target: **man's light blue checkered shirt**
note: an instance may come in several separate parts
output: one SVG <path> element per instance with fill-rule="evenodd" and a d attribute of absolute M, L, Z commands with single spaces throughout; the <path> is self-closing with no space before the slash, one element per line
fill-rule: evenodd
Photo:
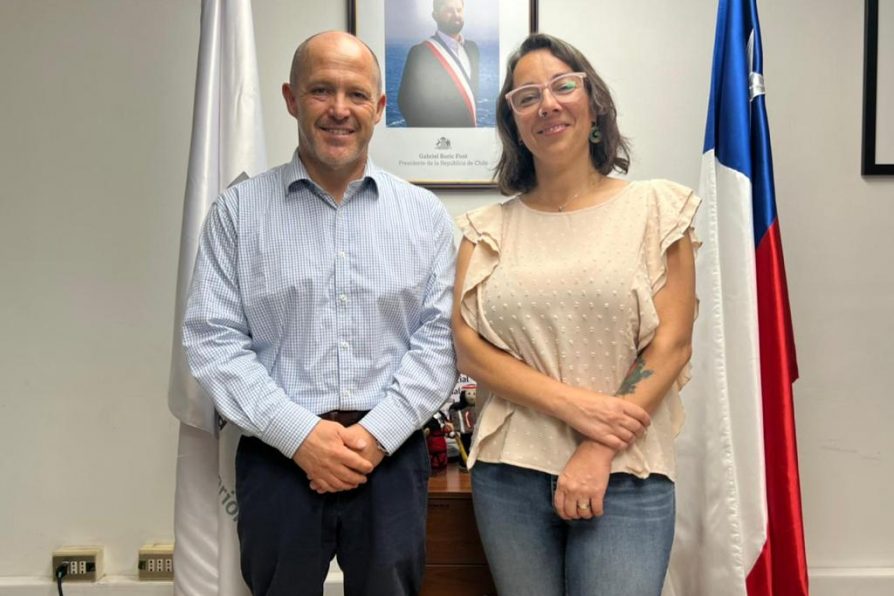
<path fill-rule="evenodd" d="M 255 435 L 290 458 L 319 420 L 318 415 L 331 410 L 371 410 L 361 423 L 389 452 L 393 452 L 442 405 L 454 385 L 456 374 L 450 322 L 455 261 L 452 221 L 442 203 L 430 192 L 411 185 L 368 163 L 361 179 L 351 183 L 340 205 L 310 179 L 296 152 L 292 161 L 226 190 L 211 207 L 203 228 L 183 330 L 184 344 L 192 373 L 211 396 L 219 413 L 249 434 Z"/>

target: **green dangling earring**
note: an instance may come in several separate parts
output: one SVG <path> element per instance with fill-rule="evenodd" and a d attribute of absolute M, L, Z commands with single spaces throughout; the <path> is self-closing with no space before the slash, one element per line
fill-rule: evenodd
<path fill-rule="evenodd" d="M 602 134 L 598 124 L 594 122 L 590 132 L 589 139 L 590 143 L 595 144 L 599 144 L 602 139 Z"/>

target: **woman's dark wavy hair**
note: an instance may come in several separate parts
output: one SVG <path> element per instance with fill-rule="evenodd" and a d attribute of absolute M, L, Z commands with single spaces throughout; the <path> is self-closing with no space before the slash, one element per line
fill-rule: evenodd
<path fill-rule="evenodd" d="M 508 195 L 532 190 L 537 184 L 532 153 L 521 142 L 511 107 L 505 99 L 505 94 L 512 90 L 514 70 L 522 57 L 534 51 L 544 49 L 569 66 L 573 72 L 584 72 L 587 76 L 585 86 L 589 99 L 591 111 L 595 115 L 602 137 L 601 142 L 596 144 L 591 143 L 589 148 L 591 161 L 595 169 L 605 176 L 614 170 L 626 174 L 630 161 L 630 152 L 628 142 L 620 133 L 617 123 L 617 112 L 608 87 L 582 53 L 567 42 L 547 34 L 537 33 L 529 36 L 509 58 L 506 75 L 498 100 L 496 116 L 497 128 L 502 144 L 502 154 L 494 172 L 501 194 Z"/>

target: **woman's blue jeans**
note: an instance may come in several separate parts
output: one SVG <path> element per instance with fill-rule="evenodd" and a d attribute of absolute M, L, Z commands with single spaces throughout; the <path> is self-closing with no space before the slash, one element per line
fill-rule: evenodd
<path fill-rule="evenodd" d="M 557 477 L 537 471 L 504 464 L 477 462 L 472 471 L 473 500 L 477 522 L 486 554 L 499 594 L 507 596 L 660 596 L 674 534 L 675 504 L 674 485 L 666 476 L 653 474 L 645 480 L 623 473 L 612 474 L 604 500 L 604 515 L 590 520 L 565 521 L 558 516 L 552 506 Z"/>

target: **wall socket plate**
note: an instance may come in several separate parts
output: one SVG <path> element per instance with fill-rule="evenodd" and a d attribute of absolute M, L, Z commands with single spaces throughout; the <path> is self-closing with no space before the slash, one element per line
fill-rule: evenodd
<path fill-rule="evenodd" d="M 68 563 L 68 570 L 63 581 L 78 581 L 93 582 L 101 578 L 103 574 L 102 568 L 103 548 L 99 546 L 69 546 L 54 550 L 52 554 L 52 567 L 51 572 L 54 578 L 56 570 L 62 563 Z"/>
<path fill-rule="evenodd" d="M 173 544 L 151 544 L 142 546 L 139 550 L 138 561 L 138 576 L 140 580 L 157 581 L 172 581 L 174 577 L 173 558 Z"/>

